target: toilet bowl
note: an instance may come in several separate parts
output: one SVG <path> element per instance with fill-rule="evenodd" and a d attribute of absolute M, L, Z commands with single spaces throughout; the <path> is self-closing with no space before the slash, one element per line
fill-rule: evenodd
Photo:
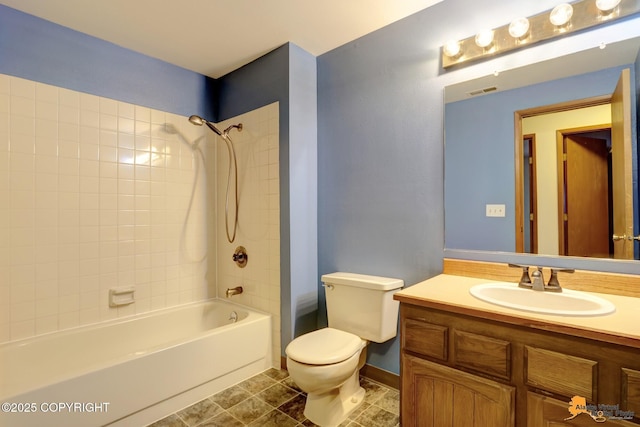
<path fill-rule="evenodd" d="M 365 363 L 367 342 L 359 337 L 350 333 L 330 328 L 325 328 L 301 336 L 292 341 L 287 348 L 287 368 L 292 379 L 300 389 L 308 394 L 304 412 L 305 417 L 321 427 L 337 426 L 364 402 L 365 391 L 359 384 L 359 371 Z"/>

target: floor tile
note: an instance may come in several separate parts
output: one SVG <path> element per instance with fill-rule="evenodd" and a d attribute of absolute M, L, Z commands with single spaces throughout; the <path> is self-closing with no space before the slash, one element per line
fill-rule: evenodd
<path fill-rule="evenodd" d="M 400 411 L 400 406 L 399 404 L 400 400 L 399 396 L 399 392 L 395 390 L 389 390 L 385 395 L 375 402 L 376 406 L 378 406 L 394 414 L 399 415 Z"/>
<path fill-rule="evenodd" d="M 279 383 L 276 384 L 255 395 L 272 406 L 276 407 L 300 394 L 294 390 Z"/>
<path fill-rule="evenodd" d="M 280 369 L 271 368 L 264 372 L 265 376 L 266 375 L 277 381 L 280 381 L 288 377 L 289 375 L 288 371 Z"/>
<path fill-rule="evenodd" d="M 216 394 L 211 397 L 210 399 L 224 409 L 228 409 L 233 406 L 247 399 L 253 395 L 243 388 L 242 388 L 237 385 L 231 387 Z"/>
<path fill-rule="evenodd" d="M 368 408 L 359 416 L 355 420 L 355 422 L 368 427 L 393 427 L 399 425 L 399 416 L 374 405 Z"/>
<path fill-rule="evenodd" d="M 173 414 L 152 424 L 147 427 L 184 427 L 188 426 L 175 414 Z"/>
<path fill-rule="evenodd" d="M 248 424 L 262 416 L 274 408 L 257 397 L 250 397 L 250 398 L 230 408 L 228 412 L 243 423 Z"/>
<path fill-rule="evenodd" d="M 223 410 L 222 408 L 207 398 L 177 413 L 180 418 L 190 427 L 194 426 L 212 417 Z"/>
<path fill-rule="evenodd" d="M 238 385 L 251 393 L 257 393 L 277 383 L 277 381 L 270 377 L 264 374 L 259 374 L 240 383 Z"/>
<path fill-rule="evenodd" d="M 285 414 L 276 409 L 274 409 L 265 415 L 261 417 L 248 425 L 251 427 L 294 427 L 298 425 L 298 422 Z"/>
<path fill-rule="evenodd" d="M 304 410 L 306 401 L 304 395 L 298 394 L 293 398 L 280 405 L 278 409 L 292 418 L 296 419 L 297 421 L 302 422 L 306 419 L 304 415 Z"/>
<path fill-rule="evenodd" d="M 200 427 L 243 427 L 246 425 L 240 421 L 232 416 L 228 412 L 224 411 L 210 419 L 197 426 Z"/>
<path fill-rule="evenodd" d="M 299 389 L 284 370 L 270 369 L 194 404 L 153 424 L 148 427 L 270 427 L 318 427 L 304 416 L 306 394 Z M 339 427 L 399 427 L 399 392 L 362 376 L 359 382 L 366 392 L 364 402 Z"/>

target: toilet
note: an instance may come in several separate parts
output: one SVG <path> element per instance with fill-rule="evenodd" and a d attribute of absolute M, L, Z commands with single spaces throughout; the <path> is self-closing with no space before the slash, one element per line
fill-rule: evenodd
<path fill-rule="evenodd" d="M 366 348 L 369 341 L 382 343 L 396 336 L 397 328 L 399 303 L 393 300 L 393 294 L 403 287 L 404 282 L 400 279 L 341 272 L 322 275 L 322 281 L 325 289 L 328 323 L 328 327 L 299 336 L 289 343 L 285 350 L 287 357 L 287 368 L 291 378 L 300 389 L 307 393 L 304 415 L 309 420 L 322 427 L 338 426 L 364 401 L 365 391 L 359 384 L 359 370 L 364 366 L 366 359 Z"/>

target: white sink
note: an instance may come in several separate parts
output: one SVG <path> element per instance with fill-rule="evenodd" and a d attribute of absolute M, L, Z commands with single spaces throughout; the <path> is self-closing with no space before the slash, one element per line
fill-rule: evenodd
<path fill-rule="evenodd" d="M 544 291 L 535 291 L 518 287 L 517 284 L 512 284 L 492 282 L 473 286 L 470 290 L 471 295 L 486 302 L 513 309 L 539 313 L 563 316 L 600 316 L 615 312 L 615 306 L 610 301 L 587 293 L 565 289 L 560 293 Z"/>

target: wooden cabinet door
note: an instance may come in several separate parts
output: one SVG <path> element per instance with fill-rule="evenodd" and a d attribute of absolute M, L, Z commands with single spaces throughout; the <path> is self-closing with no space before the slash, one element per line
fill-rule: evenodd
<path fill-rule="evenodd" d="M 401 418 L 403 427 L 511 427 L 515 425 L 515 388 L 409 355 L 403 354 L 402 368 L 403 366 L 401 393 Z"/>
<path fill-rule="evenodd" d="M 571 420 L 566 420 L 573 415 L 569 411 L 570 403 L 537 394 L 532 392 L 527 392 L 527 427 L 593 427 L 598 425 L 602 425 L 608 427 L 632 427 L 637 425 L 629 421 L 610 419 L 603 420 L 596 422 L 592 417 L 587 414 L 579 414 Z"/>

